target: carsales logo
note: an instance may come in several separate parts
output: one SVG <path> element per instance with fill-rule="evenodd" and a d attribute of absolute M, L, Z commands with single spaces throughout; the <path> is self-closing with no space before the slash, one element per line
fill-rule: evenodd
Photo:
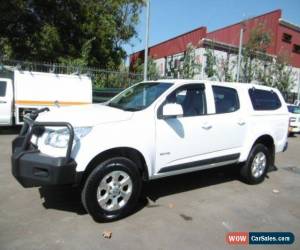
<path fill-rule="evenodd" d="M 248 235 L 249 237 L 249 232 L 228 232 L 226 236 L 226 241 L 228 244 L 235 245 L 248 245 L 249 241 Z"/>
<path fill-rule="evenodd" d="M 284 245 L 293 244 L 295 240 L 295 235 L 291 232 L 230 232 L 226 234 L 226 242 L 231 245 L 260 245 L 264 244 L 279 245 Z"/>

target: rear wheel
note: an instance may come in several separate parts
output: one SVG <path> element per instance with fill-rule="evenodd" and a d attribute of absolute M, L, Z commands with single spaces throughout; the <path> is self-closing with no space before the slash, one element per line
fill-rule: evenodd
<path fill-rule="evenodd" d="M 255 145 L 254 145 L 249 155 L 246 163 L 242 166 L 241 171 L 241 175 L 246 182 L 250 184 L 256 184 L 261 183 L 264 179 L 271 162 L 271 156 L 270 152 L 267 147 L 262 144 L 257 144 Z"/>
<path fill-rule="evenodd" d="M 129 214 L 135 207 L 141 191 L 141 178 L 136 164 L 132 161 L 123 157 L 115 157 L 105 161 L 95 168 L 86 180 L 82 193 L 82 202 L 85 208 L 96 221 L 110 221 L 119 219 Z"/>

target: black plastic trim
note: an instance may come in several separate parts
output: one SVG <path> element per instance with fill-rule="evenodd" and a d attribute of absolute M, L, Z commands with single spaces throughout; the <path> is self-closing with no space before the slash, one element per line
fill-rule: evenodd
<path fill-rule="evenodd" d="M 37 117 L 32 118 L 27 116 L 24 119 L 24 123 L 20 134 L 12 143 L 12 154 L 11 158 L 12 166 L 12 173 L 23 187 L 45 186 L 62 185 L 78 185 L 80 182 L 82 177 L 82 173 L 76 171 L 76 162 L 70 157 L 74 139 L 74 130 L 71 124 L 66 122 L 37 122 L 33 120 Z M 47 127 L 66 127 L 69 131 L 70 135 L 67 149 L 66 156 L 62 157 L 54 157 L 41 153 L 36 146 L 30 143 L 33 132 L 38 128 L 42 128 Z M 42 110 L 39 112 L 48 111 L 46 110 Z"/>
<path fill-rule="evenodd" d="M 218 163 L 235 160 L 239 160 L 238 159 L 240 155 L 238 152 L 237 154 L 233 154 L 224 156 L 207 159 L 198 161 L 191 162 L 175 165 L 162 168 L 158 173 L 163 173 L 168 172 L 181 170 L 196 167 L 200 167 L 204 165 L 215 164 L 213 163 Z"/>
<path fill-rule="evenodd" d="M 66 122 L 37 122 L 33 120 L 28 117 L 24 117 L 24 124 L 20 133 L 20 136 L 25 136 L 22 147 L 22 150 L 26 151 L 29 147 L 31 138 L 33 133 L 33 128 L 38 127 L 65 127 L 69 130 L 70 136 L 67 149 L 66 156 L 66 162 L 68 162 L 71 158 L 71 152 L 73 144 L 74 138 L 74 131 L 73 127 L 70 123 Z"/>

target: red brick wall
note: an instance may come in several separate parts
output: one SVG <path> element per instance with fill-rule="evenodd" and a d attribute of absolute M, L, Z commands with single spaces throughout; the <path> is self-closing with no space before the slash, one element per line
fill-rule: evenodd
<path fill-rule="evenodd" d="M 293 48 L 294 44 L 300 45 L 300 32 L 296 30 L 285 26 L 281 24 L 279 26 L 277 40 L 277 48 L 276 50 L 277 54 L 283 53 L 288 55 L 290 60 L 292 60 L 290 62 L 293 66 L 298 67 L 300 67 L 300 54 L 293 52 Z M 284 33 L 286 33 L 292 35 L 292 38 L 291 43 L 289 43 L 282 41 L 283 32 Z"/>

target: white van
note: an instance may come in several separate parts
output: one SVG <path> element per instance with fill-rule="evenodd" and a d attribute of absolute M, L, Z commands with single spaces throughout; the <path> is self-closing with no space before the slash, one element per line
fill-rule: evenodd
<path fill-rule="evenodd" d="M 27 71 L 21 71 L 17 70 L 12 72 L 11 77 L 7 78 L 0 78 L 0 126 L 9 126 L 23 124 L 23 116 L 27 113 L 41 108 L 57 106 L 68 106 L 73 105 L 88 104 L 92 103 L 92 83 L 90 77 L 79 75 L 70 75 L 50 73 L 46 73 Z"/>

